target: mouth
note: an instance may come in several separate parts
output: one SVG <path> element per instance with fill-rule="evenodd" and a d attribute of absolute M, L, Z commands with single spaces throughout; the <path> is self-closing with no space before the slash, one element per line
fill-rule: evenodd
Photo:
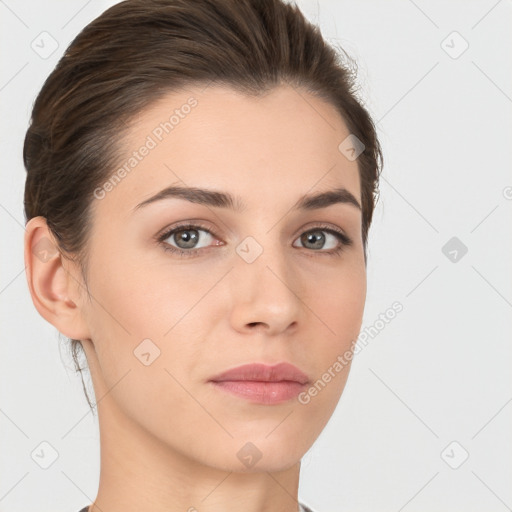
<path fill-rule="evenodd" d="M 242 365 L 224 372 L 208 380 L 216 389 L 242 398 L 251 402 L 269 405 L 285 402 L 295 397 L 306 388 L 309 381 L 308 376 L 295 366 L 286 362 L 271 366 L 258 363 Z"/>

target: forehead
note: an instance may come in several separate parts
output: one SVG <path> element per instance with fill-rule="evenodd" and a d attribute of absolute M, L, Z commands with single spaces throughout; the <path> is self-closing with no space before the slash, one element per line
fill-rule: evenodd
<path fill-rule="evenodd" d="M 205 88 L 193 87 L 167 94 L 134 118 L 122 142 L 124 156 L 106 180 L 112 183 L 100 208 L 112 207 L 121 212 L 131 210 L 141 201 L 171 184 L 178 184 L 227 191 L 242 198 L 245 206 L 252 208 L 266 201 L 267 208 L 274 202 L 295 202 L 297 198 L 311 191 L 325 190 L 341 186 L 346 188 L 360 201 L 359 173 L 356 161 L 349 161 L 338 147 L 350 134 L 346 125 L 334 106 L 302 90 L 282 85 L 259 97 L 248 96 L 227 87 L 210 86 Z"/>

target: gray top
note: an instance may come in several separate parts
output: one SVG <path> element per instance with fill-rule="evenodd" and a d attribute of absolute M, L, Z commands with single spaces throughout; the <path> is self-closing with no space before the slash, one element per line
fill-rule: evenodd
<path fill-rule="evenodd" d="M 299 502 L 299 512 L 313 512 L 310 508 L 303 504 Z M 88 506 L 85 507 L 78 512 L 88 512 Z"/>

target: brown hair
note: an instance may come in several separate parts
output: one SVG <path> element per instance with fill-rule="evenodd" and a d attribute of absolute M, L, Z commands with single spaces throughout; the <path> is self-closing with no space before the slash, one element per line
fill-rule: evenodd
<path fill-rule="evenodd" d="M 374 124 L 368 112 L 356 96 L 355 64 L 341 48 L 339 54 L 325 42 L 318 28 L 307 21 L 298 8 L 281 0 L 127 0 L 114 5 L 84 28 L 72 42 L 44 84 L 34 103 L 30 125 L 25 136 L 23 154 L 27 175 L 24 200 L 26 222 L 36 216 L 44 216 L 63 256 L 77 260 L 84 278 L 87 274 L 87 243 L 91 228 L 93 191 L 104 183 L 122 155 L 121 140 L 135 114 L 168 93 L 190 84 L 211 83 L 226 85 L 245 94 L 260 95 L 285 82 L 301 88 L 333 104 L 344 120 L 350 132 L 364 144 L 364 150 L 358 157 L 362 202 L 362 234 L 365 262 L 368 231 L 378 194 L 378 182 L 383 159 Z M 82 371 L 77 359 L 80 340 L 70 340 L 76 369 Z"/>

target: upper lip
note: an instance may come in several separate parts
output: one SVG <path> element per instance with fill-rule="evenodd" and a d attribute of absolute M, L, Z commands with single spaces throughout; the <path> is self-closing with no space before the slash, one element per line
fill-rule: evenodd
<path fill-rule="evenodd" d="M 294 381 L 303 384 L 307 383 L 309 379 L 299 368 L 287 362 L 283 362 L 275 365 L 268 365 L 260 363 L 253 363 L 247 364 L 230 369 L 210 379 L 215 382 L 228 381 L 260 381 L 267 382 Z"/>

